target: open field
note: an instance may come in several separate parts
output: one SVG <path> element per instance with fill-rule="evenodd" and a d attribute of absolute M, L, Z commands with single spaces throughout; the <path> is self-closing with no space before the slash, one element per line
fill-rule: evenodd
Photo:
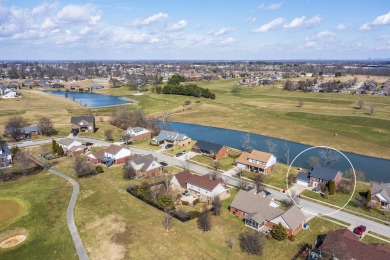
<path fill-rule="evenodd" d="M 3 200 L 17 201 L 21 206 L 18 213 L 14 212 L 12 213 L 18 215 L 10 221 L 0 222 L 0 241 L 10 236 L 22 234 L 27 236 L 27 240 L 14 248 L 4 249 L 0 249 L 0 259 L 47 259 L 51 258 L 62 259 L 78 259 L 69 231 L 66 225 L 66 210 L 69 200 L 72 188 L 67 182 L 57 177 L 44 172 L 20 178 L 17 180 L 4 183 L 0 183 L 0 202 L 3 206 Z M 6 208 L 8 212 L 15 209 L 15 204 L 10 208 Z M 2 209 L 0 214 L 5 214 Z"/>
<path fill-rule="evenodd" d="M 140 96 L 130 96 L 138 104 L 128 105 L 129 109 L 142 109 L 148 116 L 157 116 L 166 113 L 173 113 L 171 120 L 219 127 L 240 130 L 286 139 L 311 145 L 328 145 L 344 151 L 385 158 L 390 158 L 390 154 L 383 152 L 390 149 L 390 97 L 363 95 L 355 95 L 335 93 L 308 93 L 283 91 L 280 83 L 268 86 L 248 87 L 241 87 L 240 93 L 236 94 L 231 93 L 231 88 L 238 79 L 198 82 L 199 87 L 205 87 L 216 93 L 216 100 L 198 99 L 193 97 L 156 94 L 148 92 Z M 61 135 L 66 134 L 68 130 L 70 116 L 88 113 L 107 118 L 118 108 L 111 107 L 88 109 L 70 100 L 31 90 L 23 90 L 24 97 L 13 100 L 0 100 L 3 105 L 0 109 L 0 123 L 4 123 L 10 115 L 21 115 L 25 117 L 33 124 L 43 115 L 49 116 L 53 120 Z M 111 95 L 129 95 L 136 93 L 125 87 L 119 88 L 106 88 L 100 92 Z M 364 109 L 358 109 L 357 104 L 359 100 L 365 100 L 365 105 Z M 376 106 L 375 113 L 370 115 L 370 108 L 372 104 Z M 183 102 L 187 100 L 191 101 L 191 105 L 183 107 Z M 298 107 L 298 101 L 304 101 L 304 107 Z"/>

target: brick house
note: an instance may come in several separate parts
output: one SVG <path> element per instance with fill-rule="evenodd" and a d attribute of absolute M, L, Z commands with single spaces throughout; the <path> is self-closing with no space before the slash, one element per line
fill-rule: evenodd
<path fill-rule="evenodd" d="M 258 193 L 253 189 L 249 191 L 240 190 L 230 205 L 229 209 L 232 214 L 236 216 L 244 219 L 245 225 L 258 231 L 265 227 L 270 228 L 280 223 L 287 229 L 289 236 L 298 234 L 297 233 L 302 229 L 305 222 L 305 217 L 301 211 L 296 205 L 283 212 L 277 207 L 279 206 L 272 197 L 266 195 L 264 191 Z"/>
<path fill-rule="evenodd" d="M 224 158 L 228 157 L 229 153 L 229 151 L 227 147 L 222 145 L 205 141 L 199 140 L 191 148 L 193 152 L 199 153 L 210 157 L 213 159 L 217 159 Z"/>
<path fill-rule="evenodd" d="M 95 117 L 93 116 L 78 116 L 74 117 L 71 117 L 71 131 L 72 133 L 87 132 L 94 133 L 96 125 L 95 124 Z"/>
<path fill-rule="evenodd" d="M 272 154 L 260 151 L 254 150 L 253 149 L 250 153 L 245 151 L 241 153 L 241 154 L 235 161 L 236 166 L 241 169 L 260 172 L 265 174 L 269 172 L 272 172 L 276 165 L 276 157 Z"/>
<path fill-rule="evenodd" d="M 160 134 L 152 139 L 151 138 L 151 143 L 155 145 L 165 144 L 169 143 L 180 146 L 184 146 L 190 144 L 191 140 L 191 138 L 190 138 L 184 134 L 181 134 L 176 132 L 164 130 L 163 130 L 159 133 Z"/>
<path fill-rule="evenodd" d="M 131 159 L 131 157 L 132 153 L 131 153 L 130 149 L 120 146 L 112 144 L 110 146 L 103 150 L 89 154 L 88 156 L 88 160 L 96 164 L 100 163 L 104 164 L 108 167 L 114 164 L 121 164 L 125 162 L 126 160 Z"/>
<path fill-rule="evenodd" d="M 326 185 L 332 180 L 335 181 L 336 187 L 340 182 L 342 179 L 342 173 L 339 171 L 327 168 L 320 166 L 316 166 L 310 171 L 309 176 L 309 180 L 308 187 L 313 187 L 315 188 L 321 184 Z"/>
<path fill-rule="evenodd" d="M 131 127 L 133 128 L 128 128 L 125 133 L 126 134 L 130 136 L 130 140 L 128 141 L 134 142 L 142 140 L 147 140 L 151 139 L 151 132 L 148 130 L 144 128 L 140 127 Z"/>
<path fill-rule="evenodd" d="M 347 229 L 339 229 L 337 230 L 331 231 L 327 234 L 318 248 L 322 256 L 326 258 L 323 259 L 353 259 L 357 260 L 376 259 L 389 259 L 390 253 L 390 247 L 386 245 L 377 243 L 365 243 L 360 240 L 353 232 Z"/>
<path fill-rule="evenodd" d="M 161 172 L 162 167 L 155 157 L 151 154 L 145 155 L 134 154 L 130 160 L 129 162 L 132 166 L 136 172 L 136 176 L 141 176 L 150 177 L 157 174 L 160 174 Z"/>
<path fill-rule="evenodd" d="M 386 209 L 389 210 L 390 208 L 390 183 L 374 183 L 372 187 L 371 192 L 372 196 L 371 199 L 380 205 L 382 209 Z"/>
<path fill-rule="evenodd" d="M 187 190 L 192 197 L 198 198 L 201 202 L 205 202 L 210 203 L 215 196 L 219 196 L 222 201 L 230 196 L 229 189 L 221 178 L 218 178 L 214 180 L 208 175 L 199 176 L 191 173 L 191 172 L 187 170 L 177 174 L 173 176 L 170 182 L 170 185 L 172 189 L 180 192 L 181 193 Z"/>

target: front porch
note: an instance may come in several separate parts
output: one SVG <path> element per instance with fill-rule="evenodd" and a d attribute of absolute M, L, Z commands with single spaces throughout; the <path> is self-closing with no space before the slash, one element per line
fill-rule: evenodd
<path fill-rule="evenodd" d="M 259 231 L 265 227 L 264 222 L 260 223 L 259 223 L 254 220 L 249 218 L 245 218 L 244 221 L 244 222 L 246 226 L 256 230 Z"/>

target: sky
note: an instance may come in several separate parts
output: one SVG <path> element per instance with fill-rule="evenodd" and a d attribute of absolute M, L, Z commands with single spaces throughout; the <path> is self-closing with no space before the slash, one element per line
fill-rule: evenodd
<path fill-rule="evenodd" d="M 167 1 L 155 0 L 136 1 L 130 0 L 118 0 L 74 1 L 0 0 L 0 60 L 161 60 L 264 60 L 309 59 L 381 59 L 390 58 L 390 0 L 376 0 L 372 1 L 360 0 L 284 0 L 278 1 L 226 0 L 222 1 L 202 0 L 171 0 Z"/>

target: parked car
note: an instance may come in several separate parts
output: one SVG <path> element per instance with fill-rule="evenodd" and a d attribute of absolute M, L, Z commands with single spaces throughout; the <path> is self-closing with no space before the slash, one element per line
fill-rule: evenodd
<path fill-rule="evenodd" d="M 188 152 L 185 150 L 183 150 L 182 153 L 185 154 Z"/>
<path fill-rule="evenodd" d="M 183 153 L 181 152 L 178 153 L 174 156 L 179 157 L 183 155 Z"/>
<path fill-rule="evenodd" d="M 167 166 L 168 164 L 169 163 L 163 162 L 159 162 L 161 166 Z"/>
<path fill-rule="evenodd" d="M 173 147 L 173 144 L 167 144 L 166 146 L 165 144 L 165 149 L 169 149 L 169 148 Z"/>
<path fill-rule="evenodd" d="M 366 226 L 362 225 L 361 225 L 357 227 L 352 231 L 356 234 L 361 235 L 366 231 Z"/>

